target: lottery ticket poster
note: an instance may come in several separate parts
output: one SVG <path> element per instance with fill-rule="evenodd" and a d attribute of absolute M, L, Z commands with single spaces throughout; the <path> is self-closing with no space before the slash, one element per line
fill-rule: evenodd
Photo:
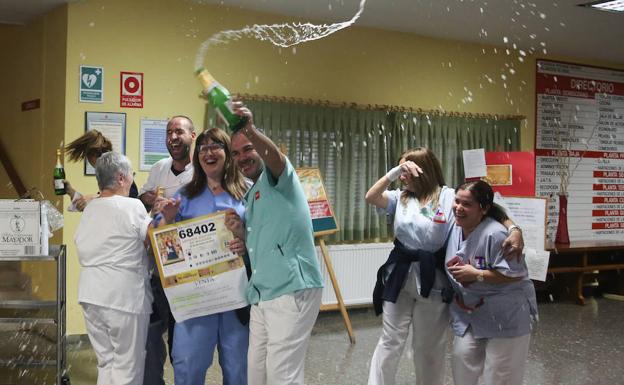
<path fill-rule="evenodd" d="M 221 211 L 216 213 L 160 227 L 150 231 L 150 238 L 156 264 L 158 268 L 162 284 L 176 322 L 181 322 L 188 319 L 240 308 L 248 304 L 245 298 L 245 289 L 248 282 L 243 259 L 229 250 L 229 243 L 234 237 L 225 225 L 225 212 Z"/>
<path fill-rule="evenodd" d="M 338 231 L 338 227 L 327 195 L 325 190 L 319 168 L 297 168 L 296 172 L 300 180 L 301 185 L 305 193 L 310 210 L 313 227 L 314 235 L 319 236 L 332 234 Z"/>

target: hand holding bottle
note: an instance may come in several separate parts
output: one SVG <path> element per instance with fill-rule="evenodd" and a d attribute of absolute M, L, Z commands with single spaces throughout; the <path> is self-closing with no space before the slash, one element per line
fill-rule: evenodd
<path fill-rule="evenodd" d="M 232 104 L 232 108 L 234 113 L 242 119 L 246 123 L 240 127 L 246 131 L 253 127 L 253 115 L 250 109 L 246 107 L 242 101 L 235 99 Z"/>
<path fill-rule="evenodd" d="M 63 180 L 66 192 L 70 199 L 73 199 L 76 192 L 75 190 L 69 181 L 70 180 L 65 179 Z"/>
<path fill-rule="evenodd" d="M 203 88 L 203 94 L 222 120 L 228 124 L 228 128 L 232 133 L 236 132 L 246 125 L 247 122 L 238 115 L 234 113 L 232 106 L 232 100 L 229 91 L 218 82 L 214 78 L 207 70 L 202 68 L 196 72 L 198 78 Z"/>

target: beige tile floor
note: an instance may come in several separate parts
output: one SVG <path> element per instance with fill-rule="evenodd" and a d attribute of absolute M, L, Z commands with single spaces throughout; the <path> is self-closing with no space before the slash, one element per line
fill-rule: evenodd
<path fill-rule="evenodd" d="M 540 321 L 533 333 L 524 381 L 526 385 L 568 384 L 573 385 L 609 385 L 624 384 L 624 366 L 622 362 L 624 351 L 624 302 L 601 298 L 588 298 L 586 306 L 579 306 L 570 302 L 540 303 Z M 374 316 L 371 309 L 353 309 L 350 313 L 357 341 L 355 345 L 350 345 L 339 313 L 321 313 L 314 329 L 306 361 L 306 385 L 365 385 L 371 357 L 381 330 L 381 319 Z M 73 342 L 68 352 L 69 372 L 72 385 L 95 385 L 97 376 L 95 358 L 88 342 Z M 408 346 L 403 354 L 397 374 L 397 385 L 414 384 L 414 373 L 411 359 L 412 353 Z M 17 380 L 0 371 L 0 384 L 53 384 L 53 373 L 49 373 L 47 379 L 34 382 L 30 375 L 32 370 L 26 370 Z M 205 384 L 215 385 L 222 383 L 218 365 L 213 365 L 207 375 Z M 0 353 L 7 351 L 7 335 L 4 331 L 0 337 Z M 165 369 L 166 383 L 173 384 L 173 372 L 168 363 Z M 445 383 L 452 384 L 452 379 L 449 372 Z M 451 358 L 447 354 L 447 365 Z"/>

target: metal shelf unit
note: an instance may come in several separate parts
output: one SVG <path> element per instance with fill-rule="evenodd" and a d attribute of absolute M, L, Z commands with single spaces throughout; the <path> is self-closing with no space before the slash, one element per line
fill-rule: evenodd
<path fill-rule="evenodd" d="M 50 245 L 48 255 L 30 256 L 18 256 L 0 257 L 0 263 L 7 262 L 27 261 L 31 262 L 46 261 L 56 261 L 56 301 L 28 300 L 0 300 L 0 309 L 19 312 L 26 310 L 46 310 L 54 315 L 39 317 L 30 317 L 21 315 L 17 317 L 0 317 L 0 324 L 17 324 L 27 328 L 37 325 L 56 325 L 55 359 L 36 359 L 32 357 L 26 357 L 23 352 L 8 359 L 0 359 L 0 367 L 17 368 L 27 368 L 56 367 L 56 385 L 63 385 L 69 383 L 66 371 L 67 365 L 66 338 L 66 245 Z"/>

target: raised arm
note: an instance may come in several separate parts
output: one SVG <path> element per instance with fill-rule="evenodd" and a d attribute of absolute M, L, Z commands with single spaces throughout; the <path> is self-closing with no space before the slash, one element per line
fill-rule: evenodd
<path fill-rule="evenodd" d="M 70 180 L 65 179 L 64 182 L 66 193 L 69 197 L 72 201 L 76 192 L 76 191 L 73 187 L 69 181 Z"/>
<path fill-rule="evenodd" d="M 367 192 L 365 196 L 366 202 L 375 206 L 383 209 L 387 208 L 388 204 L 388 199 L 385 193 L 387 189 L 391 182 L 385 174 L 376 182 L 370 188 Z"/>
<path fill-rule="evenodd" d="M 366 202 L 375 206 L 383 209 L 387 208 L 388 203 L 388 199 L 385 192 L 390 184 L 397 179 L 404 173 L 410 173 L 415 177 L 417 177 L 424 172 L 418 165 L 410 161 L 406 161 L 393 168 L 378 180 L 367 192 L 365 198 Z"/>
<path fill-rule="evenodd" d="M 247 124 L 240 130 L 249 140 L 254 146 L 258 154 L 262 159 L 273 177 L 277 178 L 281 175 L 285 168 L 286 164 L 285 156 L 281 152 L 276 144 L 269 138 L 261 132 L 257 130 L 253 123 L 253 113 L 239 101 L 235 101 L 233 104 L 233 110 L 235 114 L 247 119 Z"/>
<path fill-rule="evenodd" d="M 66 193 L 70 198 L 72 204 L 68 207 L 68 211 L 77 211 L 82 212 L 90 201 L 98 196 L 97 194 L 84 196 L 73 188 L 72 184 L 68 180 L 64 180 L 65 183 Z"/>

